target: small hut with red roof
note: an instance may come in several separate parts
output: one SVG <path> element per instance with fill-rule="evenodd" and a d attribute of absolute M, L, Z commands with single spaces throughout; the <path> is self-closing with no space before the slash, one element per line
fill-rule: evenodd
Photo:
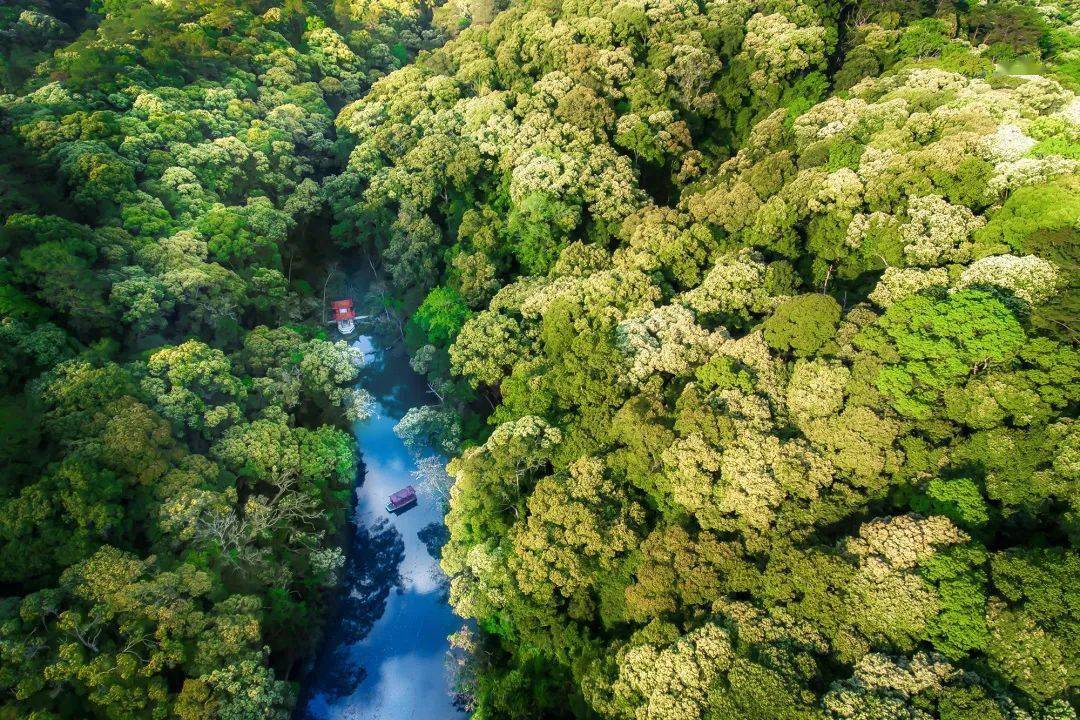
<path fill-rule="evenodd" d="M 336 323 L 339 331 L 344 335 L 352 333 L 355 328 L 355 320 L 356 316 L 352 299 L 348 298 L 340 300 L 331 301 L 332 321 Z"/>

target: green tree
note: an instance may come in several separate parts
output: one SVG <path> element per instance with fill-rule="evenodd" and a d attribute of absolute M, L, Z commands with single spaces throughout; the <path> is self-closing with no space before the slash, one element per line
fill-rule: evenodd
<path fill-rule="evenodd" d="M 447 287 L 436 287 L 429 292 L 410 320 L 411 325 L 422 335 L 423 342 L 432 344 L 440 348 L 446 348 L 452 343 L 471 313 L 460 294 L 454 289 Z"/>
<path fill-rule="evenodd" d="M 817 354 L 834 335 L 841 316 L 841 308 L 833 298 L 825 295 L 805 295 L 781 301 L 777 306 L 774 312 L 763 324 L 765 340 L 774 348 L 782 352 L 791 352 L 799 358 Z"/>
<path fill-rule="evenodd" d="M 903 414 L 916 418 L 929 418 L 940 405 L 941 393 L 947 388 L 961 383 L 969 376 L 994 366 L 1011 364 L 1024 342 L 1026 335 L 1014 311 L 992 293 L 979 290 L 965 290 L 940 299 L 924 295 L 913 295 L 891 306 L 872 329 L 866 331 L 862 342 L 866 348 L 886 353 L 891 349 L 897 359 L 881 370 L 878 379 L 878 388 L 892 398 L 893 406 Z"/>

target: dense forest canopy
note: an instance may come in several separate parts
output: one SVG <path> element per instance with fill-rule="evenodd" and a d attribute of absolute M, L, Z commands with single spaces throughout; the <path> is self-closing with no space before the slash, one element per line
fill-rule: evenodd
<path fill-rule="evenodd" d="M 568 2 L 520 2 L 377 83 L 336 118 L 354 143 L 345 172 L 327 183 L 339 243 L 377 249 L 399 294 L 418 308 L 410 325 L 415 363 L 449 401 L 460 403 L 467 448 L 448 467 L 455 478 L 444 559 L 456 610 L 479 623 L 472 672 L 462 680 L 475 698 L 475 718 L 597 716 L 630 720 L 1074 718 L 1080 656 L 1078 524 L 1076 289 L 1080 147 L 1076 19 L 1072 6 L 895 2 Z"/>
<path fill-rule="evenodd" d="M 455 610 L 476 623 L 454 639 L 473 654 L 459 681 L 476 718 L 601 718 L 629 720 L 1076 720 L 1080 682 L 1080 431 L 1076 430 L 1080 237 L 1080 18 L 1073 3 L 786 0 L 456 0 L 437 6 L 393 0 L 24 0 L 0 8 L 0 466 L 0 718 L 269 718 L 286 716 L 342 559 L 338 544 L 356 463 L 345 423 L 365 413 L 358 354 L 320 331 L 317 277 L 332 242 L 382 271 L 379 303 L 402 320 L 414 368 L 428 376 L 434 404 L 409 411 L 398 432 L 454 457 L 444 565 Z"/>
<path fill-rule="evenodd" d="M 344 560 L 338 545 L 355 473 L 353 442 L 345 423 L 364 414 L 364 394 L 354 388 L 360 357 L 344 343 L 326 339 L 311 285 L 318 266 L 319 179 L 337 167 L 340 150 L 333 127 L 334 111 L 436 38 L 421 7 L 412 3 L 96 0 L 76 13 L 73 2 L 22 2 L 0 8 L 5 92 L 0 98 L 0 379 L 0 718 L 286 718 L 300 661 L 312 652 L 329 588 Z"/>

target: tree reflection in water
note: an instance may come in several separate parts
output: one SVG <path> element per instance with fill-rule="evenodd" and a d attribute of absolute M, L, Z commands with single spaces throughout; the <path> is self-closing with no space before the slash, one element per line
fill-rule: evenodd
<path fill-rule="evenodd" d="M 334 616 L 328 626 L 334 629 L 323 641 L 329 645 L 320 652 L 300 706 L 304 707 L 312 694 L 324 694 L 329 700 L 351 694 L 367 675 L 366 668 L 352 661 L 352 647 L 365 638 L 374 624 L 383 614 L 391 588 L 401 586 L 399 567 L 404 557 L 404 545 L 400 533 L 383 517 L 372 525 L 351 524 L 354 535 L 347 558 Z"/>

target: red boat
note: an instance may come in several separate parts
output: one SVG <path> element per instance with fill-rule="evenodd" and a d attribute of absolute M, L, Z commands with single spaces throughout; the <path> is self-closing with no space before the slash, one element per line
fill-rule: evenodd
<path fill-rule="evenodd" d="M 393 493 L 386 504 L 386 510 L 391 513 L 397 512 L 413 505 L 417 503 L 417 496 L 414 487 L 410 485 Z"/>

